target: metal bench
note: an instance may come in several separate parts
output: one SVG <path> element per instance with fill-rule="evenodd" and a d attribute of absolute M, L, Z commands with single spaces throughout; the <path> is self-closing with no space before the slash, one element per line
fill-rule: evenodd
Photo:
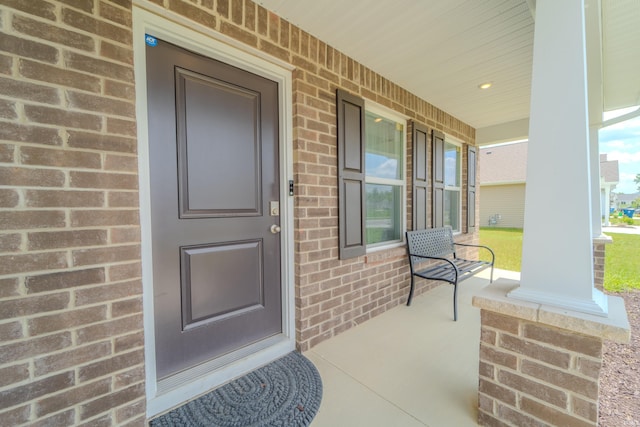
<path fill-rule="evenodd" d="M 426 279 L 433 280 L 445 281 L 454 285 L 454 294 L 453 298 L 454 310 L 454 320 L 457 320 L 457 287 L 458 283 L 490 267 L 491 271 L 490 279 L 492 283 L 495 255 L 488 246 L 455 243 L 451 227 L 443 227 L 410 231 L 406 232 L 409 262 L 411 273 L 411 286 L 407 306 L 411 304 L 415 285 L 414 280 L 415 276 Z M 469 260 L 458 257 L 455 250 L 455 246 L 482 248 L 488 250 L 491 255 L 491 262 L 479 260 Z"/>

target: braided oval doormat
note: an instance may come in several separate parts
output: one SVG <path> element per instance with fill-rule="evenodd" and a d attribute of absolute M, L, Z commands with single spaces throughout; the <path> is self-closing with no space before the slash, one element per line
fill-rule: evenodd
<path fill-rule="evenodd" d="M 159 417 L 150 422 L 150 427 L 213 427 L 308 426 L 315 416 L 319 408 L 322 396 L 322 384 L 320 376 L 312 362 L 297 352 L 292 352 L 272 362 Z"/>

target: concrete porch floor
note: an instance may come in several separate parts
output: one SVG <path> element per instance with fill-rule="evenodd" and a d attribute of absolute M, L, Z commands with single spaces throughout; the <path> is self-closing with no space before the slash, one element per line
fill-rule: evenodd
<path fill-rule="evenodd" d="M 453 321 L 452 286 L 445 284 L 415 298 L 410 307 L 402 305 L 316 346 L 305 354 L 316 366 L 322 378 L 324 390 L 320 409 L 311 427 L 361 426 L 428 427 L 476 426 L 480 324 L 480 310 L 470 305 L 473 294 L 489 283 L 489 272 L 486 271 L 461 283 L 459 290 L 458 322 Z M 519 273 L 496 270 L 493 278 L 519 279 Z"/>

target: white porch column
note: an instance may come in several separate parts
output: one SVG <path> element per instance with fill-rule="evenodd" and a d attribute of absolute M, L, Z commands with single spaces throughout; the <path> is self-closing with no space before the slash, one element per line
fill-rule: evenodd
<path fill-rule="evenodd" d="M 610 226 L 610 208 L 611 186 L 607 185 L 605 185 L 603 192 L 603 197 L 604 199 L 602 204 L 603 204 L 604 225 L 606 226 Z"/>
<path fill-rule="evenodd" d="M 531 104 L 521 281 L 520 286 L 509 293 L 510 297 L 581 312 L 607 316 L 607 300 L 603 293 L 594 288 L 591 168 L 587 98 L 584 0 L 537 0 L 536 7 Z"/>
<path fill-rule="evenodd" d="M 598 237 L 602 235 L 602 220 L 603 210 L 606 205 L 609 205 L 601 198 L 600 177 L 600 164 L 599 141 L 599 127 L 591 126 L 589 129 L 590 153 L 591 182 L 592 226 L 593 237 Z M 608 213 L 604 217 L 605 224 L 608 224 Z"/>

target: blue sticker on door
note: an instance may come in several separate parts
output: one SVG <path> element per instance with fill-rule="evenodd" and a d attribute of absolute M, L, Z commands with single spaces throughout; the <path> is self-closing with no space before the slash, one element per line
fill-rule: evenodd
<path fill-rule="evenodd" d="M 157 45 L 158 44 L 158 40 L 154 37 L 150 35 L 146 34 L 145 35 L 145 43 L 149 46 L 153 47 Z"/>

